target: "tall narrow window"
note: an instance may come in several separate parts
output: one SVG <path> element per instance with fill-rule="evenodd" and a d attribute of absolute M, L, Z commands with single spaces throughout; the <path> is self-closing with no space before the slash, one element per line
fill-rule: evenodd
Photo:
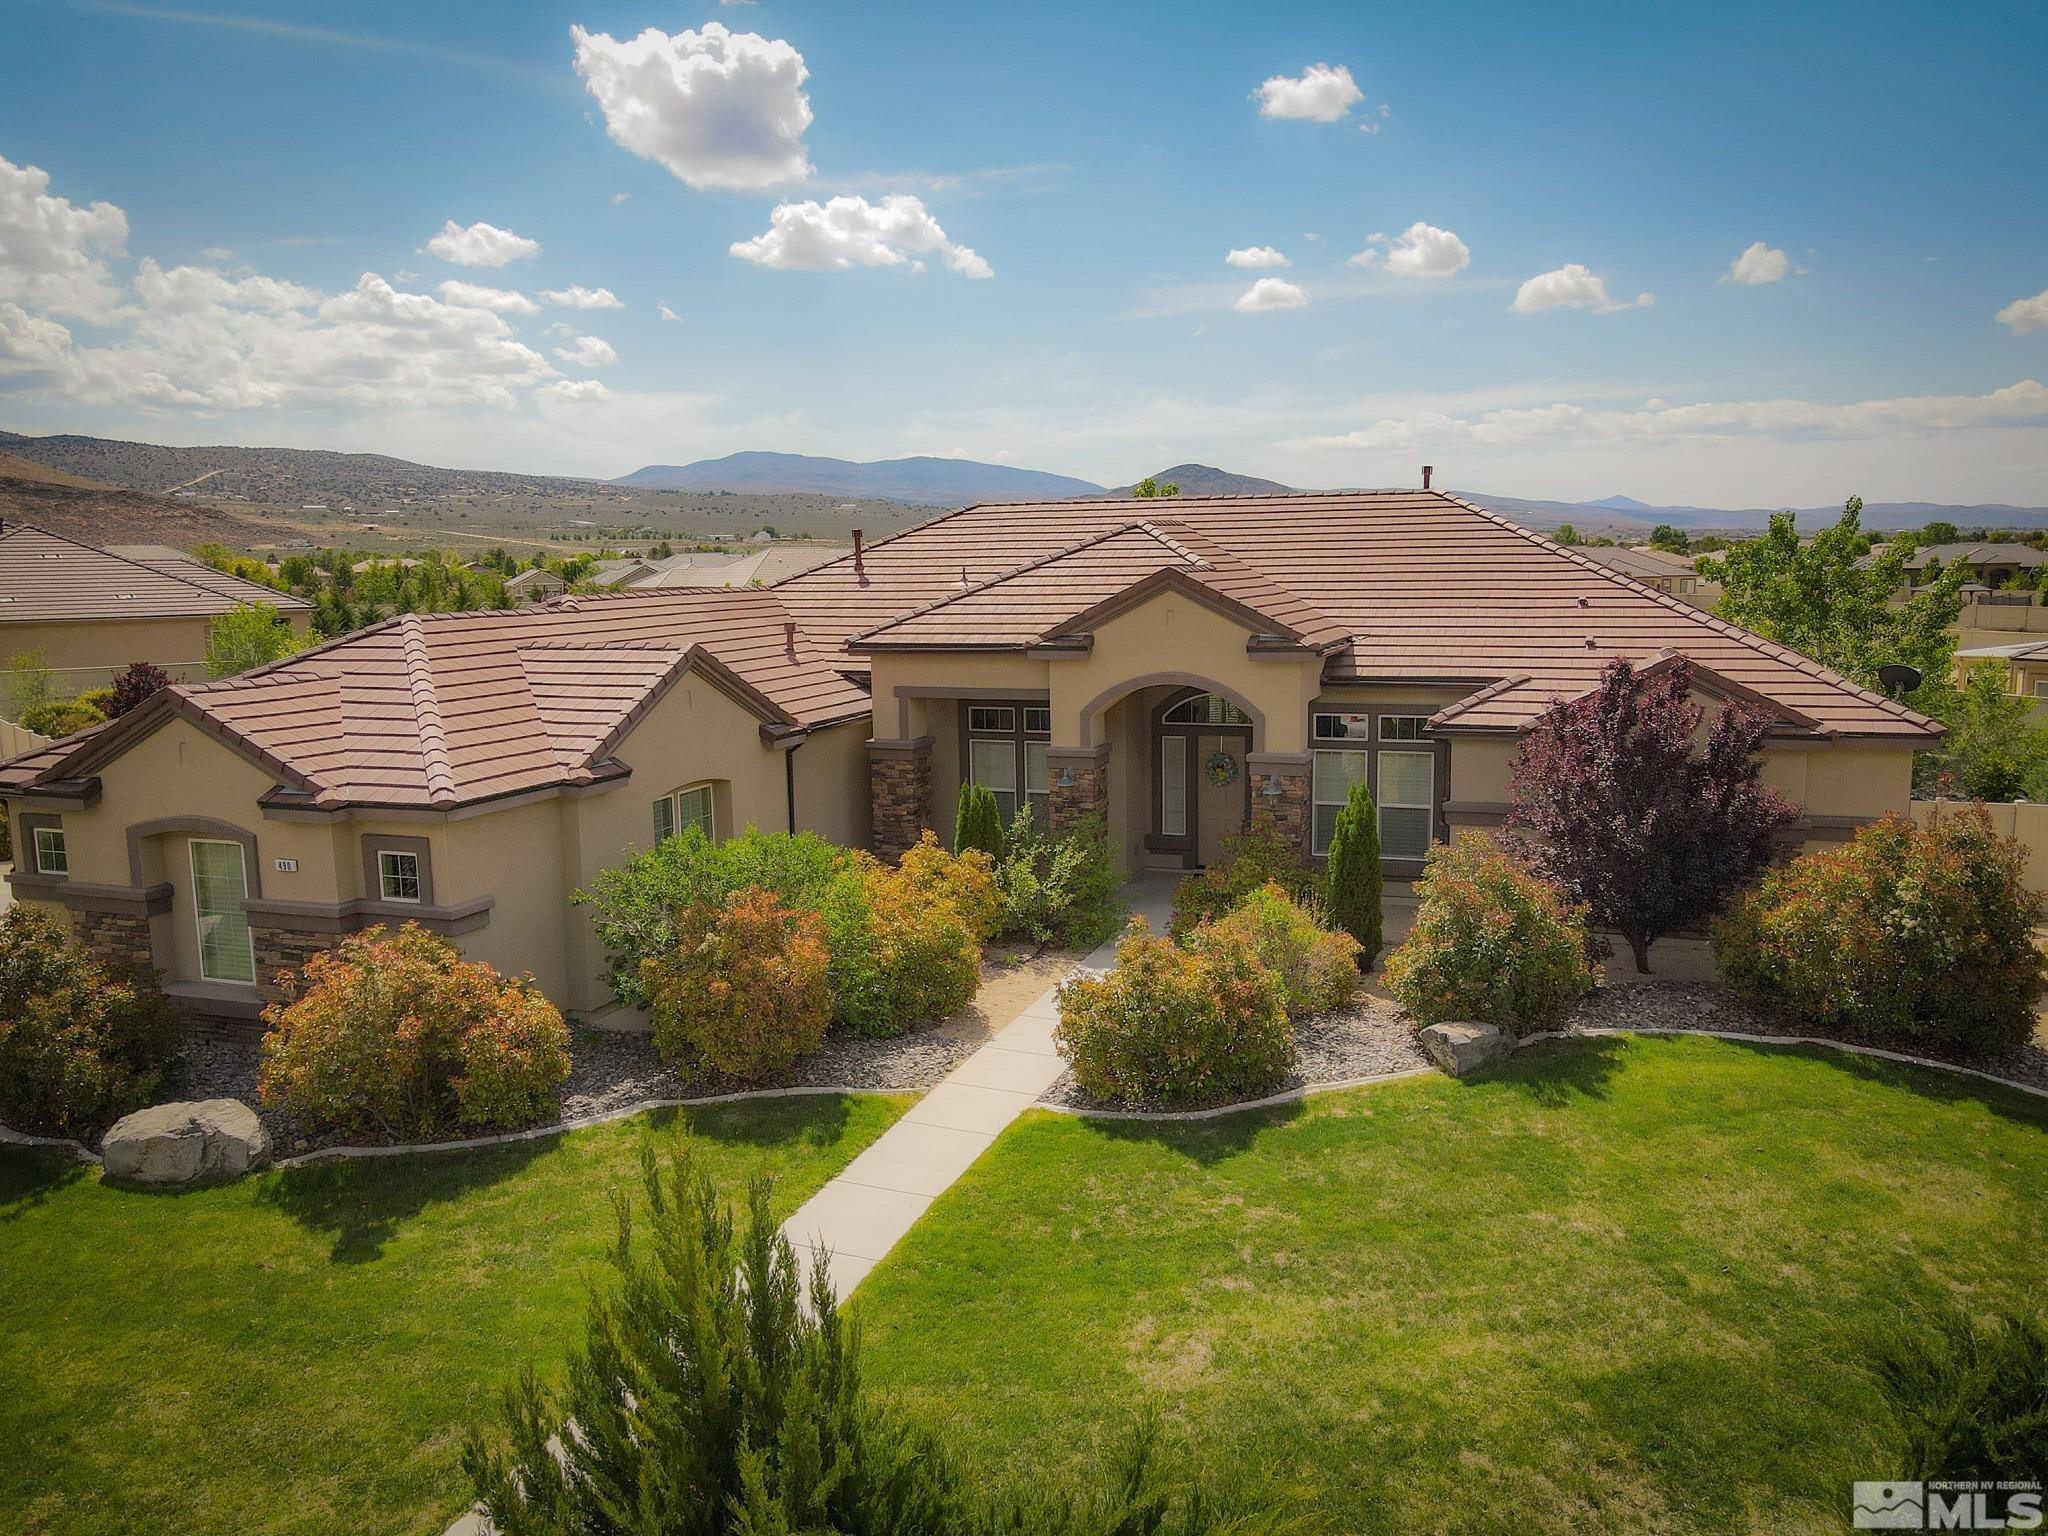
<path fill-rule="evenodd" d="M 1024 750 L 1026 802 L 1033 814 L 1034 822 L 1041 828 L 1049 828 L 1050 777 L 1047 742 L 1026 740 Z"/>
<path fill-rule="evenodd" d="M 42 826 L 34 829 L 35 870 L 43 874 L 68 874 L 68 856 L 64 833 L 61 827 Z"/>
<path fill-rule="evenodd" d="M 1419 860 L 1427 854 L 1432 835 L 1435 765 L 1433 752 L 1382 752 L 1378 755 L 1380 832 L 1384 857 Z"/>
<path fill-rule="evenodd" d="M 378 853 L 380 896 L 385 901 L 417 904 L 422 899 L 418 854 L 405 851 L 383 850 Z"/>
<path fill-rule="evenodd" d="M 657 843 L 664 841 L 676 835 L 674 796 L 665 796 L 653 802 L 653 826 L 654 838 Z"/>
<path fill-rule="evenodd" d="M 1312 773 L 1313 853 L 1319 857 L 1328 854 L 1337 815 L 1348 799 L 1353 785 L 1367 781 L 1369 753 L 1357 750 L 1320 750 L 1315 752 Z"/>
<path fill-rule="evenodd" d="M 243 846 L 237 842 L 194 839 L 189 845 L 201 977 L 206 980 L 245 983 L 255 982 L 255 965 L 251 932 L 246 914 L 247 880 Z"/>
<path fill-rule="evenodd" d="M 1188 836 L 1187 767 L 1188 739 L 1185 734 L 1167 733 L 1159 736 L 1160 770 L 1159 796 L 1161 836 L 1181 838 Z"/>
<path fill-rule="evenodd" d="M 688 828 L 695 827 L 708 839 L 716 840 L 713 789 L 710 784 L 691 787 L 663 797 L 653 804 L 653 822 L 656 843 L 680 835 Z"/>
<path fill-rule="evenodd" d="M 990 739 L 969 738 L 969 777 L 971 782 L 991 789 L 1005 824 L 1014 818 L 1017 808 L 1018 753 L 1015 741 L 1009 738 Z"/>

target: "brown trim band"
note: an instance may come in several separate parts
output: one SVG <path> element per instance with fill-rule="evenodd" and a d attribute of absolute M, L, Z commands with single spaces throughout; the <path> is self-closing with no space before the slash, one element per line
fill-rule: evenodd
<path fill-rule="evenodd" d="M 429 931 L 445 936 L 457 936 L 486 926 L 496 898 L 487 896 L 447 908 L 357 898 L 337 904 L 252 900 L 244 904 L 252 928 L 291 933 L 348 934 L 376 926 L 415 922 Z"/>
<path fill-rule="evenodd" d="M 18 900 L 47 902 L 64 906 L 67 910 L 147 917 L 170 911 L 174 888 L 167 882 L 143 888 L 81 882 L 16 870 L 6 877 Z"/>
<path fill-rule="evenodd" d="M 140 888 L 143 883 L 142 843 L 147 838 L 175 834 L 190 834 L 210 839 L 238 842 L 244 850 L 247 893 L 250 898 L 259 898 L 262 893 L 261 861 L 255 835 L 231 823 L 207 817 L 173 816 L 132 824 L 125 830 L 132 885 Z"/>
<path fill-rule="evenodd" d="M 870 759 L 915 760 L 929 756 L 933 747 L 933 739 L 929 735 L 905 740 L 890 740 L 872 739 L 867 744 Z"/>

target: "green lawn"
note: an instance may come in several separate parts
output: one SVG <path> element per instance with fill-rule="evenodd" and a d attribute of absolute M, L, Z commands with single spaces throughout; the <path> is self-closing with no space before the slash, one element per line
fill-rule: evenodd
<path fill-rule="evenodd" d="M 1422 1079 L 1319 1096 L 1302 1106 L 1206 1122 L 1144 1125 L 1035 1115 L 1011 1129 L 872 1275 L 853 1303 L 874 1347 L 870 1381 L 1012 1464 L 1075 1455 L 1139 1404 L 1157 1404 L 1180 1445 L 1314 1499 L 1340 1531 L 1707 1532 L 1847 1529 L 1848 1482 L 1889 1475 L 1886 1415 L 1854 1365 L 1866 1340 L 1943 1295 L 1983 1308 L 2048 1295 L 2048 1103 L 1954 1077 L 1820 1052 L 1688 1039 L 1619 1039 L 1542 1045 L 1482 1081 Z"/>
<path fill-rule="evenodd" d="M 463 1433 L 530 1356 L 552 1370 L 579 1329 L 586 1281 L 614 1230 L 608 1191 L 637 1185 L 640 1142 L 674 1127 L 674 1113 L 657 1113 L 582 1132 L 475 1152 L 311 1165 L 192 1194 L 140 1194 L 102 1186 L 95 1171 L 37 1156 L 0 1151 L 0 1528 L 13 1536 L 271 1533 L 437 1533 L 468 1501 L 457 1458 Z M 703 1108 L 687 1116 L 723 1186 L 737 1192 L 755 1169 L 775 1174 L 778 1208 L 790 1211 L 892 1123 L 908 1102 L 878 1097 L 804 1096 Z"/>

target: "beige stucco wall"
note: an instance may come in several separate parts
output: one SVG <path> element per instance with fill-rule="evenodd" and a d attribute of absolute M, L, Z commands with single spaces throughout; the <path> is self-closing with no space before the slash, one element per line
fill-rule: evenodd
<path fill-rule="evenodd" d="M 131 663 L 142 659 L 163 667 L 179 680 L 204 679 L 207 618 L 202 616 L 168 619 L 50 623 L 13 623 L 0 625 L 0 660 L 39 649 L 56 677 L 58 692 L 69 694 L 104 686 Z"/>

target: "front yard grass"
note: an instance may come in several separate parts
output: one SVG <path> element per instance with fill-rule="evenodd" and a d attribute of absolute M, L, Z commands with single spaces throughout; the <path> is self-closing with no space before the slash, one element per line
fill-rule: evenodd
<path fill-rule="evenodd" d="M 2039 1305 L 2048 1291 L 2048 1104 L 1986 1084 L 1822 1051 L 1688 1039 L 1627 1038 L 1546 1043 L 1463 1085 L 1434 1077 L 1318 1096 L 1294 1108 L 1189 1124 L 1090 1121 L 1039 1113 L 1013 1127 L 870 1277 L 852 1302 L 872 1344 L 870 1383 L 965 1438 L 966 1450 L 1024 1467 L 1085 1454 L 1095 1436 L 1151 1403 L 1183 1449 L 1312 1500 L 1336 1531 L 1708 1532 L 1847 1529 L 1850 1480 L 1891 1476 L 1887 1413 L 1858 1367 L 1868 1341 L 1950 1296 L 1973 1309 Z"/>
<path fill-rule="evenodd" d="M 458 1460 L 462 1436 L 530 1357 L 554 1372 L 579 1329 L 587 1278 L 615 1232 L 609 1191 L 637 1188 L 642 1138 L 672 1134 L 677 1112 L 656 1112 L 594 1129 L 472 1152 L 315 1164 L 177 1196 L 104 1187 L 95 1171 L 44 1155 L 0 1149 L 0 1528 L 27 1536 L 253 1533 L 437 1533 L 469 1502 Z M 685 1114 L 721 1187 L 737 1195 L 755 1169 L 773 1173 L 777 1211 L 790 1212 L 898 1117 L 909 1101 L 867 1095 L 793 1097 L 706 1107 Z"/>

